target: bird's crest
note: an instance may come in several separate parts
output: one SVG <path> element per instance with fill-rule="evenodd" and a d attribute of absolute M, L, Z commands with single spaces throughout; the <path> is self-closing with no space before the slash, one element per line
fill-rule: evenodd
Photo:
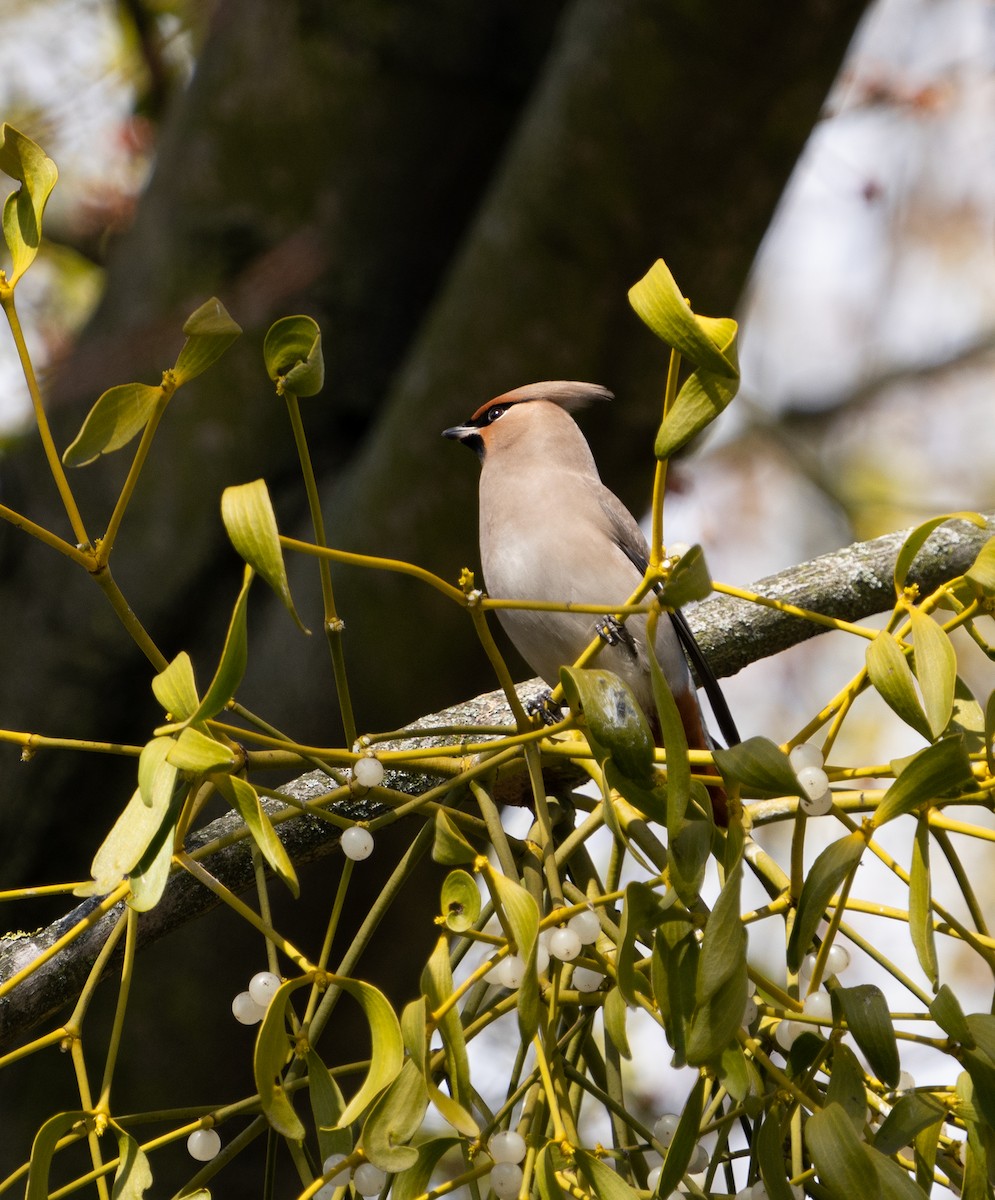
<path fill-rule="evenodd" d="M 560 380 L 539 382 L 523 386 L 504 393 L 486 402 L 471 416 L 471 423 L 477 423 L 491 408 L 538 400 L 546 400 L 571 413 L 594 402 L 613 399 L 613 393 L 603 386 L 585 382 Z"/>

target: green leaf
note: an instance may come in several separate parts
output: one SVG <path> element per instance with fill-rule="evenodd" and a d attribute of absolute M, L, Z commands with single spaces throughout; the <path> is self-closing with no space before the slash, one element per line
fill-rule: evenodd
<path fill-rule="evenodd" d="M 87 1120 L 89 1114 L 80 1110 L 57 1113 L 42 1124 L 34 1138 L 31 1152 L 25 1200 L 50 1200 L 49 1176 L 52 1158 L 59 1141 L 73 1131 L 74 1126 Z"/>
<path fill-rule="evenodd" d="M 910 759 L 882 798 L 873 818 L 873 827 L 877 828 L 897 816 L 914 810 L 920 805 L 932 802 L 941 796 L 955 791 L 973 782 L 971 766 L 964 737 L 958 734 L 944 738 L 921 751 Z"/>
<path fill-rule="evenodd" d="M 832 1067 L 826 1097 L 826 1103 L 838 1103 L 848 1115 L 858 1135 L 862 1135 L 863 1129 L 867 1119 L 867 1101 L 864 1083 L 864 1071 L 852 1050 L 845 1043 L 835 1042 L 833 1048 Z"/>
<path fill-rule="evenodd" d="M 22 185 L 8 196 L 3 209 L 3 229 L 6 242 L 12 257 L 12 268 L 8 281 L 12 288 L 34 260 L 40 244 L 44 209 L 58 178 L 58 171 L 55 164 L 36 143 L 5 122 L 0 131 L 0 170 Z"/>
<path fill-rule="evenodd" d="M 176 827 L 172 814 L 160 829 L 149 850 L 155 850 L 150 859 L 148 851 L 130 874 L 129 879 L 131 894 L 127 899 L 127 905 L 138 912 L 150 911 L 160 901 L 168 882 L 171 869 Z"/>
<path fill-rule="evenodd" d="M 647 885 L 638 881 L 632 881 L 626 886 L 620 929 L 620 937 L 616 959 L 618 989 L 626 1002 L 633 1005 L 638 1004 L 638 996 L 650 992 L 649 983 L 635 967 L 637 937 L 640 932 L 656 930 L 671 905 Z"/>
<path fill-rule="evenodd" d="M 985 518 L 977 512 L 957 512 L 932 518 L 912 531 L 906 539 L 896 559 L 894 577 L 896 593 L 900 595 L 904 589 L 910 568 L 920 549 L 935 529 L 951 520 L 966 520 L 983 529 L 986 524 Z"/>
<path fill-rule="evenodd" d="M 927 718 L 932 739 L 939 738 L 952 718 L 957 672 L 956 654 L 948 635 L 934 620 L 917 608 L 911 608 L 910 615 L 914 647 L 915 673 L 921 688 Z"/>
<path fill-rule="evenodd" d="M 971 1044 L 995 1063 L 995 1015 L 988 1013 L 971 1013 L 966 1016 L 965 1020 L 971 1035 Z"/>
<path fill-rule="evenodd" d="M 81 896 L 108 894 L 135 868 L 157 837 L 168 814 L 168 802 L 149 806 L 143 800 L 140 791 L 136 790 L 95 855 L 91 867 L 92 883 L 84 884 L 74 890 L 74 894 Z"/>
<path fill-rule="evenodd" d="M 484 876 L 491 889 L 494 902 L 505 918 L 502 922 L 511 932 L 517 952 L 523 959 L 527 959 L 537 938 L 540 916 L 538 906 L 532 895 L 521 884 L 497 871 L 489 871 Z"/>
<path fill-rule="evenodd" d="M 607 670 L 564 667 L 560 669 L 560 681 L 569 705 L 575 712 L 582 711 L 592 747 L 600 763 L 610 758 L 622 775 L 638 782 L 652 780 L 654 745 L 649 726 L 630 689 L 618 676 Z"/>
<path fill-rule="evenodd" d="M 454 870 L 449 873 L 444 881 L 441 893 L 441 912 L 447 928 L 457 933 L 461 933 L 473 926 L 479 917 L 481 908 L 480 892 L 475 879 L 464 870 Z"/>
<path fill-rule="evenodd" d="M 855 832 L 831 844 L 818 855 L 804 881 L 788 945 L 787 960 L 790 970 L 797 972 L 802 960 L 808 952 L 819 923 L 824 917 L 830 900 L 850 873 L 856 869 L 866 844 L 861 832 Z"/>
<path fill-rule="evenodd" d="M 865 658 L 868 675 L 872 685 L 892 710 L 907 724 L 927 739 L 931 740 L 930 722 L 927 718 L 915 689 L 913 673 L 906 656 L 893 635 L 888 630 L 881 630 L 868 645 Z"/>
<path fill-rule="evenodd" d="M 242 333 L 242 329 L 231 317 L 221 302 L 215 297 L 211 297 L 189 316 L 183 327 L 186 341 L 172 369 L 178 387 L 198 376 L 214 363 Z"/>
<path fill-rule="evenodd" d="M 245 566 L 243 584 L 235 604 L 218 667 L 208 690 L 190 719 L 194 723 L 207 720 L 219 713 L 234 696 L 244 676 L 247 664 L 248 653 L 247 630 L 246 626 L 248 596 L 253 576 L 251 567 Z"/>
<path fill-rule="evenodd" d="M 909 918 L 910 936 L 920 964 L 934 990 L 938 985 L 938 967 L 931 905 L 930 848 L 929 824 L 927 813 L 921 813 L 918 819 L 916 834 L 912 850 L 909 890 Z"/>
<path fill-rule="evenodd" d="M 324 381 L 324 366 L 321 348 L 321 334 L 317 323 L 308 316 L 289 316 L 279 320 L 270 327 L 264 340 L 263 353 L 268 374 L 277 385 L 278 394 L 289 392 L 299 396 L 311 396 L 320 391 Z"/>
<path fill-rule="evenodd" d="M 416 1063 L 408 1059 L 397 1077 L 374 1103 L 363 1127 L 362 1143 L 369 1160 L 385 1172 L 396 1173 L 417 1164 L 417 1150 L 407 1144 L 421 1126 L 429 1101 L 424 1078 Z"/>
<path fill-rule="evenodd" d="M 684 822 L 676 836 L 671 838 L 668 850 L 668 863 L 670 880 L 677 894 L 686 905 L 691 906 L 696 903 L 703 881 L 711 849 L 713 832 L 711 822 L 705 819 L 692 819 Z"/>
<path fill-rule="evenodd" d="M 654 454 L 661 462 L 672 457 L 721 414 L 734 398 L 739 388 L 739 378 L 731 379 L 724 375 L 699 368 L 688 377 L 659 427 L 654 446 Z M 737 324 L 729 317 L 719 332 L 727 355 L 735 359 Z"/>
<path fill-rule="evenodd" d="M 171 737 L 155 737 L 143 747 L 139 758 L 138 775 L 139 791 L 146 805 L 161 808 L 167 806 L 172 796 L 178 773 L 178 769 L 166 760 L 175 743 Z"/>
<path fill-rule="evenodd" d="M 718 1063 L 717 1072 L 720 1083 L 725 1087 L 734 1101 L 741 1105 L 749 1096 L 759 1097 L 763 1091 L 763 1086 L 756 1068 L 737 1043 L 732 1043 L 723 1050 Z"/>
<path fill-rule="evenodd" d="M 757 736 L 728 748 L 713 749 L 713 757 L 721 775 L 730 788 L 738 784 L 747 795 L 766 797 L 797 794 L 798 785 L 795 773 L 786 754 L 770 739 Z"/>
<path fill-rule="evenodd" d="M 570 1167 L 571 1163 L 566 1160 L 563 1150 L 555 1141 L 549 1141 L 544 1144 L 536 1157 L 535 1176 L 541 1200 L 569 1200 L 568 1195 L 561 1187 L 556 1177 L 556 1173 Z"/>
<path fill-rule="evenodd" d="M 575 1155 L 578 1166 L 590 1185 L 592 1193 L 600 1200 L 638 1200 L 639 1193 L 622 1179 L 618 1173 L 592 1154 L 582 1149 L 578 1149 Z"/>
<path fill-rule="evenodd" d="M 460 1139 L 450 1136 L 433 1138 L 421 1143 L 415 1148 L 417 1152 L 417 1162 L 393 1179 L 391 1185 L 390 1200 L 414 1200 L 426 1192 L 437 1165 L 447 1152 L 460 1144 Z"/>
<path fill-rule="evenodd" d="M 829 1191 L 834 1200 L 850 1200 L 865 1195 L 868 1184 L 868 1165 L 866 1149 L 854 1130 L 849 1118 L 840 1105 L 835 1103 L 827 1106 L 820 1112 L 811 1115 L 803 1128 L 805 1143 L 818 1171 L 820 1181 Z"/>
<path fill-rule="evenodd" d="M 966 577 L 974 586 L 977 593 L 982 596 L 989 597 L 995 595 L 995 536 L 986 542 L 972 565 L 966 573 Z"/>
<path fill-rule="evenodd" d="M 63 462 L 70 467 L 79 467 L 91 463 L 103 454 L 111 453 L 126 445 L 145 428 L 163 397 L 163 388 L 135 382 L 111 387 L 101 395 L 91 409 L 74 441 L 68 446 L 63 455 Z"/>
<path fill-rule="evenodd" d="M 231 748 L 197 729 L 188 726 L 180 732 L 167 756 L 167 761 L 176 767 L 196 775 L 231 771 L 235 766 L 235 753 Z"/>
<path fill-rule="evenodd" d="M 438 1030 L 443 1041 L 453 1103 L 461 1106 L 458 1114 L 450 1107 L 439 1105 L 434 1084 L 426 1067 L 426 1077 L 433 1100 L 446 1119 L 456 1128 L 470 1136 L 476 1136 L 476 1125 L 468 1111 L 474 1091 L 471 1085 L 469 1064 L 464 1030 L 456 1008 L 450 1005 L 438 1025 Z M 438 1009 L 451 997 L 454 986 L 447 942 L 444 937 L 439 939 L 421 976 L 421 988 L 433 1011 Z"/>
<path fill-rule="evenodd" d="M 880 1080 L 890 1087 L 896 1087 L 900 1073 L 900 1063 L 896 1038 L 887 1001 L 881 989 L 871 983 L 848 988 L 838 987 L 831 992 L 834 1014 L 841 1009 L 849 1029 L 872 1069 Z"/>
<path fill-rule="evenodd" d="M 260 802 L 259 796 L 248 781 L 237 776 L 228 775 L 216 778 L 214 782 L 218 790 L 228 803 L 238 812 L 270 867 L 278 877 L 282 879 L 296 899 L 299 895 L 299 882 L 292 862 Z"/>
<path fill-rule="evenodd" d="M 962 1050 L 959 1056 L 970 1078 L 972 1103 L 976 1113 L 989 1127 L 995 1127 L 995 1066 L 989 1056 L 976 1050 Z"/>
<path fill-rule="evenodd" d="M 631 1060 L 632 1054 L 627 1035 L 627 1026 L 628 1006 L 618 986 L 609 990 L 605 997 L 602 1013 L 605 1033 L 620 1055 L 627 1060 Z"/>
<path fill-rule="evenodd" d="M 674 1051 L 674 1066 L 683 1066 L 686 1062 L 686 1040 L 695 1005 L 695 987 L 699 949 L 689 917 L 678 910 L 672 910 L 656 932 L 651 963 L 651 976 L 655 998 L 661 1014 L 668 1042 Z"/>
<path fill-rule="evenodd" d="M 323 1061 L 314 1049 L 309 1048 L 307 1052 L 308 1085 L 309 1097 L 317 1135 L 320 1161 L 324 1162 L 332 1154 L 349 1154 L 352 1149 L 352 1131 L 336 1127 L 346 1104 L 337 1084 Z"/>
<path fill-rule="evenodd" d="M 402 1035 L 405 1047 L 423 1075 L 429 1098 L 446 1121 L 460 1132 L 469 1137 L 479 1136 L 479 1128 L 471 1114 L 452 1097 L 441 1091 L 435 1084 L 427 1051 L 427 1005 L 425 996 L 421 996 L 404 1007 L 401 1020 Z M 440 991 L 447 987 L 446 980 L 452 979 L 447 957 L 444 965 L 440 964 L 442 975 Z M 462 1027 L 457 1018 L 455 1030 L 451 1028 L 448 1032 L 455 1035 L 457 1041 L 462 1041 Z M 455 1056 L 466 1059 L 464 1042 L 461 1053 L 458 1047 Z M 456 1074 L 462 1073 L 462 1067 L 456 1066 Z M 469 1081 L 461 1081 L 460 1088 L 464 1086 Z"/>
<path fill-rule="evenodd" d="M 970 1049 L 974 1048 L 975 1042 L 960 1004 L 955 995 L 948 985 L 942 984 L 929 1007 L 930 1014 L 936 1022 L 950 1038 Z"/>
<path fill-rule="evenodd" d="M 689 603 L 706 598 L 713 590 L 712 580 L 701 545 L 695 544 L 682 554 L 670 571 L 666 581 L 658 593 L 657 599 L 661 606 L 670 609 L 677 609 Z"/>
<path fill-rule="evenodd" d="M 784 1149 L 784 1133 L 782 1127 L 784 1114 L 780 1104 L 774 1103 L 765 1117 L 757 1138 L 757 1159 L 761 1177 L 771 1200 L 795 1200 L 788 1181 L 789 1170 Z"/>
<path fill-rule="evenodd" d="M 305 1135 L 304 1127 L 294 1110 L 292 1100 L 283 1084 L 283 1070 L 293 1055 L 293 1047 L 288 1030 L 288 1006 L 293 992 L 312 983 L 311 973 L 299 978 L 290 980 L 280 986 L 270 1002 L 262 1021 L 254 1050 L 253 1070 L 261 1107 L 268 1122 L 276 1132 L 292 1141 L 301 1142 Z"/>
<path fill-rule="evenodd" d="M 700 1074 L 690 1093 L 681 1115 L 671 1143 L 667 1149 L 656 1191 L 657 1196 L 668 1197 L 685 1174 L 699 1137 L 703 1107 L 705 1080 Z"/>
<path fill-rule="evenodd" d="M 276 520 L 266 483 L 261 479 L 249 483 L 226 488 L 222 494 L 221 507 L 223 521 L 231 542 L 238 553 L 274 590 L 302 631 L 308 633 L 295 609 L 289 587 Z"/>
<path fill-rule="evenodd" d="M 683 825 L 691 794 L 691 775 L 687 739 L 682 720 L 670 687 L 659 664 L 652 644 L 647 642 L 652 689 L 667 758 L 666 811 L 666 825 L 671 845 Z M 681 898 L 687 900 L 680 891 Z"/>
<path fill-rule="evenodd" d="M 147 1157 L 135 1139 L 124 1131 L 118 1131 L 117 1136 L 119 1155 L 119 1163 L 114 1176 L 111 1195 L 113 1200 L 141 1200 L 146 1189 L 151 1186 L 153 1179 Z"/>
<path fill-rule="evenodd" d="M 734 356 L 729 353 L 729 326 L 735 331 L 735 323 L 729 318 L 708 318 L 696 316 L 691 310 L 672 275 L 663 260 L 657 260 L 643 278 L 630 288 L 628 295 L 630 304 L 639 317 L 652 331 L 691 363 L 729 379 L 738 379 L 738 366 Z"/>
<path fill-rule="evenodd" d="M 726 880 L 707 920 L 703 933 L 695 993 L 699 1004 L 704 1003 L 745 968 L 747 936 L 741 917 L 740 892 L 742 880 L 742 864 L 737 864 Z M 742 1001 L 745 1008 L 746 996 Z"/>
<path fill-rule="evenodd" d="M 362 1085 L 349 1102 L 339 1121 L 339 1127 L 348 1126 L 365 1110 L 372 1100 L 399 1075 L 404 1062 L 403 1043 L 399 1023 L 391 1005 L 384 995 L 373 986 L 362 981 L 340 976 L 333 976 L 333 983 L 357 1000 L 363 1011 L 370 1029 L 371 1067 Z"/>
<path fill-rule="evenodd" d="M 945 1119 L 947 1110 L 931 1096 L 917 1093 L 907 1093 L 899 1097 L 876 1133 L 874 1141 L 875 1148 L 883 1154 L 890 1156 L 910 1144 L 921 1131 Z"/>
<path fill-rule="evenodd" d="M 690 1064 L 713 1063 L 734 1037 L 741 1024 L 748 993 L 748 979 L 746 957 L 747 935 L 741 919 L 740 892 L 743 866 L 738 862 L 729 875 L 709 916 L 704 929 L 696 979 L 696 1010 L 693 1017 L 687 1045 L 687 1057 Z"/>
<path fill-rule="evenodd" d="M 178 654 L 167 667 L 153 678 L 152 685 L 153 693 L 171 720 L 177 722 L 186 722 L 198 708 L 199 702 L 193 669 L 189 655 L 184 651 Z"/>
<path fill-rule="evenodd" d="M 477 860 L 478 853 L 466 839 L 450 817 L 445 812 L 440 806 L 435 812 L 435 835 L 432 853 L 433 860 L 443 865 L 456 865 Z"/>
<path fill-rule="evenodd" d="M 986 760 L 989 770 L 995 774 L 995 689 L 988 697 L 985 709 L 985 746 Z"/>

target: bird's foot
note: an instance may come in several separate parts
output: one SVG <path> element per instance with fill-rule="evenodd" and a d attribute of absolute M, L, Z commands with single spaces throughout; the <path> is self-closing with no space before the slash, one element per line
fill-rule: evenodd
<path fill-rule="evenodd" d="M 635 643 L 632 635 L 624 624 L 613 616 L 606 615 L 597 619 L 594 626 L 595 633 L 609 646 L 617 646 L 622 645 L 631 650 L 635 648 Z"/>
<path fill-rule="evenodd" d="M 525 708 L 530 717 L 538 717 L 543 725 L 553 725 L 562 720 L 562 712 L 560 706 L 553 702 L 551 689 L 547 689 L 526 702 Z"/>

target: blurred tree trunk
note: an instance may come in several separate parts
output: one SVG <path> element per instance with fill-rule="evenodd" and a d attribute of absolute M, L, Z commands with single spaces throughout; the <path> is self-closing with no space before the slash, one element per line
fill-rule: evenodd
<path fill-rule="evenodd" d="M 162 130 L 157 167 L 133 226 L 116 248 L 102 305 L 54 387 L 56 438 L 65 445 L 100 390 L 131 379 L 155 381 L 179 349 L 181 320 L 211 292 L 220 295 L 247 333 L 219 365 L 174 401 L 118 543 L 114 573 L 166 656 L 190 649 L 202 680 L 209 678 L 239 578 L 217 513 L 223 487 L 266 475 L 285 531 L 301 531 L 302 495 L 286 418 L 263 373 L 257 346 L 272 319 L 302 309 L 320 320 L 328 365 L 326 394 L 305 404 L 333 544 L 412 559 L 450 576 L 476 560 L 474 463 L 437 435 L 497 391 L 537 378 L 582 377 L 610 385 L 620 399 L 587 422 L 608 482 L 636 506 L 649 490 L 649 444 L 667 356 L 627 309 L 626 288 L 661 254 L 700 312 L 732 311 L 781 190 L 819 111 L 863 5 L 763 2 L 723 12 L 657 0 L 583 0 L 539 5 L 503 0 L 321 4 L 306 0 L 221 2 L 194 78 Z M 0 724 L 64 736 L 145 740 L 159 716 L 149 690 L 150 673 L 90 584 L 44 548 L 6 529 L 0 541 L 0 607 L 5 632 Z M 486 666 L 463 616 L 410 580 L 353 570 L 336 579 L 360 727 L 388 727 L 489 685 Z M 11 845 L 4 884 L 80 872 L 132 785 L 132 763 L 115 776 L 105 763 L 47 754 L 21 769 L 5 750 L 0 830 Z M 300 738 L 337 739 L 336 706 L 322 638 L 304 639 L 260 591 L 252 607 L 246 702 Z M 33 444 L 4 464 L 4 502 L 63 532 L 65 526 Z M 126 468 L 127 453 L 74 475 L 92 531 L 98 534 Z M 294 585 L 313 628 L 319 620 L 313 563 L 294 564 Z M 56 805 L 69 799 L 93 810 L 93 840 L 80 847 L 77 819 L 60 825 Z"/>

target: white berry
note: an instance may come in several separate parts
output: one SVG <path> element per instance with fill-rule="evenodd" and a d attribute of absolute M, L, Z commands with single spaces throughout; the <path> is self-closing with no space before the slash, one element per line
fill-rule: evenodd
<path fill-rule="evenodd" d="M 519 1163 L 524 1159 L 526 1152 L 526 1144 L 524 1138 L 516 1130 L 498 1131 L 488 1141 L 488 1152 L 495 1163 L 505 1162 L 510 1163 Z"/>
<path fill-rule="evenodd" d="M 789 753 L 789 757 L 792 768 L 797 772 L 807 767 L 823 768 L 824 758 L 821 749 L 813 743 L 807 742 L 793 747 Z"/>
<path fill-rule="evenodd" d="M 332 1182 L 327 1182 L 321 1186 L 314 1195 L 314 1200 L 332 1200 L 337 1189 L 337 1185 Z"/>
<path fill-rule="evenodd" d="M 341 1163 L 345 1161 L 346 1155 L 339 1153 L 332 1153 L 323 1161 L 322 1168 L 322 1173 L 328 1175 L 337 1170 Z"/>
<path fill-rule="evenodd" d="M 377 758 L 370 756 L 358 759 L 353 766 L 353 777 L 356 783 L 363 787 L 370 788 L 379 786 L 383 781 L 385 770 L 383 763 Z"/>
<path fill-rule="evenodd" d="M 679 1123 L 679 1115 L 671 1113 L 662 1114 L 655 1123 L 652 1130 L 654 1139 L 665 1148 L 669 1147 L 672 1141 Z"/>
<path fill-rule="evenodd" d="M 575 914 L 567 923 L 567 928 L 577 934 L 582 944 L 591 944 L 595 942 L 600 934 L 601 930 L 600 922 L 595 912 L 588 910 Z"/>
<path fill-rule="evenodd" d="M 513 1200 L 518 1195 L 523 1179 L 523 1171 L 519 1163 L 505 1162 L 496 1162 L 490 1173 L 490 1186 L 499 1200 Z"/>
<path fill-rule="evenodd" d="M 358 1193 L 365 1196 L 376 1195 L 383 1189 L 387 1178 L 386 1174 L 372 1163 L 366 1162 L 357 1167 L 353 1175 L 353 1183 Z"/>
<path fill-rule="evenodd" d="M 221 1149 L 221 1139 L 215 1129 L 197 1129 L 187 1138 L 187 1148 L 189 1153 L 195 1160 L 206 1162 L 215 1158 Z"/>
<path fill-rule="evenodd" d="M 898 1083 L 895 1089 L 896 1093 L 905 1093 L 913 1091 L 915 1087 L 915 1077 L 910 1073 L 904 1070 L 900 1072 Z"/>
<path fill-rule="evenodd" d="M 268 971 L 263 971 L 254 975 L 250 981 L 248 987 L 249 993 L 255 1003 L 265 1009 L 281 985 L 281 980 L 276 974 Z"/>
<path fill-rule="evenodd" d="M 781 1019 L 775 1031 L 775 1039 L 782 1050 L 786 1051 L 790 1050 L 794 1043 L 801 1034 L 806 1031 L 806 1027 L 799 1022 Z"/>
<path fill-rule="evenodd" d="M 341 846 L 346 857 L 358 861 L 368 858 L 372 852 L 374 844 L 373 838 L 368 830 L 356 825 L 345 830 L 341 837 Z"/>
<path fill-rule="evenodd" d="M 647 1177 L 647 1187 L 651 1193 L 655 1193 L 662 1173 L 662 1164 L 650 1170 Z"/>
<path fill-rule="evenodd" d="M 833 976 L 839 975 L 850 966 L 850 955 L 844 946 L 834 944 L 829 949 L 826 959 L 826 974 Z"/>
<path fill-rule="evenodd" d="M 572 982 L 577 991 L 584 993 L 592 992 L 598 989 L 603 981 L 604 975 L 597 971 L 578 965 L 573 971 Z"/>
<path fill-rule="evenodd" d="M 698 1143 L 695 1147 L 687 1169 L 688 1174 L 698 1174 L 706 1170 L 710 1160 L 709 1154 L 704 1144 Z"/>
<path fill-rule="evenodd" d="M 519 955 L 508 955 L 497 963 L 488 973 L 493 982 L 498 986 L 510 989 L 519 988 L 524 977 L 526 963 Z"/>
<path fill-rule="evenodd" d="M 800 808 L 807 816 L 816 817 L 827 815 L 833 808 L 833 793 L 827 788 L 819 797 L 812 797 L 806 794 L 800 797 Z"/>
<path fill-rule="evenodd" d="M 570 961 L 577 957 L 581 950 L 581 940 L 577 933 L 569 928 L 558 928 L 552 934 L 549 940 L 550 954 L 563 961 Z"/>
<path fill-rule="evenodd" d="M 832 1020 L 832 1004 L 830 995 L 824 991 L 818 991 L 809 994 L 804 1001 L 803 1009 L 806 1015 L 824 1021 Z"/>
<path fill-rule="evenodd" d="M 236 1020 L 245 1025 L 252 1025 L 260 1022 L 265 1015 L 265 1009 L 256 1003 L 248 991 L 243 991 L 235 996 L 232 1002 L 231 1009 Z"/>
<path fill-rule="evenodd" d="M 550 957 L 549 947 L 538 940 L 536 948 L 537 973 L 542 974 L 548 969 Z"/>
<path fill-rule="evenodd" d="M 755 1021 L 759 1011 L 756 996 L 750 995 L 747 999 L 741 1021 L 742 1026 L 748 1028 Z"/>
<path fill-rule="evenodd" d="M 811 799 L 817 799 L 823 796 L 830 786 L 828 776 L 822 768 L 810 766 L 801 768 L 796 774 L 798 782 L 803 792 Z"/>

